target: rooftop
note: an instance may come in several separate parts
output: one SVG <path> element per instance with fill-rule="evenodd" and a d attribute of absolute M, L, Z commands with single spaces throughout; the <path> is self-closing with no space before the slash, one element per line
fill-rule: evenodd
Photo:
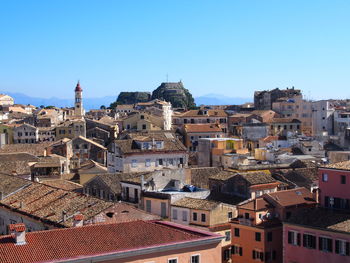
<path fill-rule="evenodd" d="M 209 117 L 226 117 L 229 115 L 223 110 L 190 110 L 186 112 L 185 112 L 178 117 L 202 117 L 200 116 Z M 207 112 L 207 114 L 203 114 L 206 112 Z"/>
<path fill-rule="evenodd" d="M 301 188 L 297 188 L 288 190 L 279 191 L 271 193 L 264 195 L 268 198 L 270 198 L 276 202 L 280 205 L 284 207 L 299 205 L 304 204 L 316 204 L 316 202 L 313 198 L 313 197 L 312 193 L 307 189 L 302 187 Z"/>
<path fill-rule="evenodd" d="M 2 206 L 16 211 L 23 214 L 39 219 L 48 223 L 69 227 L 73 225 L 73 216 L 77 213 L 81 213 L 87 221 L 88 220 L 113 205 L 113 203 L 104 201 L 100 199 L 69 191 L 43 184 L 31 182 L 31 184 L 12 194 L 0 201 L 0 206 Z M 66 215 L 63 221 L 63 213 Z"/>
<path fill-rule="evenodd" d="M 222 132 L 222 129 L 220 125 L 218 124 L 185 124 L 184 127 L 185 131 L 189 133 L 197 132 L 201 133 L 199 132 Z"/>
<path fill-rule="evenodd" d="M 214 209 L 221 204 L 219 202 L 211 201 L 203 199 L 192 198 L 188 197 L 185 197 L 173 203 L 172 206 L 182 207 L 187 208 L 193 209 L 204 210 L 210 211 Z"/>
<path fill-rule="evenodd" d="M 350 214 L 344 213 L 339 211 L 322 208 L 316 207 L 318 208 L 307 208 L 299 209 L 294 213 L 292 213 L 292 216 L 285 222 L 288 223 L 305 226 L 313 228 L 320 228 L 325 230 L 345 232 L 350 234 Z"/>
<path fill-rule="evenodd" d="M 350 170 L 350 160 L 348 161 L 341 162 L 325 165 L 320 168 L 327 168 L 343 170 Z"/>
<path fill-rule="evenodd" d="M 220 242 L 221 236 L 212 233 L 199 230 L 170 223 L 157 221 L 153 222 L 139 221 L 114 224 L 108 224 L 94 225 L 63 229 L 58 229 L 26 233 L 26 244 L 22 245 L 16 245 L 13 236 L 8 235 L 0 237 L 0 261 L 11 263 L 47 262 L 73 260 L 100 256 L 125 253 L 124 258 L 134 251 L 139 251 L 144 249 L 157 248 L 158 251 L 164 246 L 174 246 L 182 244 L 187 245 L 192 244 L 197 241 L 212 240 L 212 242 Z"/>

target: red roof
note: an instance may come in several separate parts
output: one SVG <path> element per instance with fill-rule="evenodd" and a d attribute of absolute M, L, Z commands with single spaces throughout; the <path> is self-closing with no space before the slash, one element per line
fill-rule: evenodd
<path fill-rule="evenodd" d="M 81 93 L 82 89 L 80 86 L 79 80 L 76 86 L 75 91 L 75 92 L 80 91 Z"/>
<path fill-rule="evenodd" d="M 222 236 L 219 235 L 183 226 L 168 222 L 152 221 L 135 221 L 116 224 L 102 224 L 90 225 L 73 228 L 57 229 L 33 232 L 26 233 L 26 244 L 22 245 L 16 245 L 12 235 L 0 236 L 0 262 L 16 263 L 45 262 L 50 262 L 60 260 L 70 260 L 80 258 L 85 258 L 132 251 L 154 247 L 159 248 L 165 245 L 172 245 L 183 243 L 220 238 Z"/>

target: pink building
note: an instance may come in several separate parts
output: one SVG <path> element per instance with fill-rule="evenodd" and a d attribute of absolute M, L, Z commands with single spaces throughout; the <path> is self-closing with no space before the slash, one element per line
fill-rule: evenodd
<path fill-rule="evenodd" d="M 322 206 L 325 207 L 350 210 L 350 161 L 345 161 L 324 166 L 319 169 L 319 201 Z"/>
<path fill-rule="evenodd" d="M 350 216 L 349 212 L 350 206 L 350 161 L 337 163 L 324 166 L 319 169 L 319 200 L 322 207 L 314 208 L 300 209 L 284 222 L 283 228 L 284 262 L 288 263 L 309 262 L 327 263 L 338 262 L 350 262 Z"/>
<path fill-rule="evenodd" d="M 182 262 L 199 263 L 208 263 L 221 262 L 221 241 L 224 236 L 168 222 L 154 221 L 135 221 L 116 224 L 106 224 L 79 226 L 71 228 L 32 232 L 26 233 L 25 225 L 21 223 L 9 225 L 10 235 L 0 236 L 0 262 L 15 263 L 48 262 L 94 262 L 117 263 L 178 263 Z"/>
<path fill-rule="evenodd" d="M 350 262 L 350 215 L 348 214 L 323 208 L 306 208 L 300 210 L 289 218 L 283 225 L 283 231 L 284 263 L 300 263 L 305 262 L 309 263 L 313 262 L 322 263 L 345 263 Z"/>

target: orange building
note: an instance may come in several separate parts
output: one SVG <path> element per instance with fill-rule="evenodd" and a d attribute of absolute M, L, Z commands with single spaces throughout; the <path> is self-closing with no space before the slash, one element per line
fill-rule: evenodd
<path fill-rule="evenodd" d="M 300 208 L 307 207 L 311 207 L 317 205 L 311 192 L 304 188 L 293 189 L 266 194 L 261 197 L 254 200 L 248 201 L 242 204 L 237 207 L 238 213 L 238 217 L 231 221 L 232 243 L 232 262 L 245 263 L 260 261 L 267 262 L 282 262 L 283 257 L 282 250 L 283 232 L 282 221 L 288 218 Z"/>

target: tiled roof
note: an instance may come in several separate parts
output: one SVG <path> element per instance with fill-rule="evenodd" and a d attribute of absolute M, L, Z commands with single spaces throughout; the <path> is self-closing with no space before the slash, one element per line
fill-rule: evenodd
<path fill-rule="evenodd" d="M 0 153 L 28 153 L 37 156 L 44 156 L 46 151 L 46 149 L 50 144 L 51 146 L 52 142 L 42 142 L 44 143 L 36 144 L 6 144 L 1 148 L 0 149 Z"/>
<path fill-rule="evenodd" d="M 304 187 L 310 189 L 318 180 L 318 171 L 316 167 L 309 167 L 307 168 L 285 169 L 280 169 L 274 172 L 273 173 L 273 177 L 290 185 L 301 187 Z"/>
<path fill-rule="evenodd" d="M 199 168 L 190 168 L 191 174 L 191 184 L 201 188 L 209 188 L 209 178 L 213 176 L 221 171 L 221 169 L 216 167 L 201 167 Z"/>
<path fill-rule="evenodd" d="M 191 133 L 196 132 L 196 133 L 205 132 L 222 132 L 222 129 L 220 125 L 218 124 L 186 124 L 185 123 L 184 128 L 187 133 Z"/>
<path fill-rule="evenodd" d="M 349 214 L 334 210 L 330 210 L 323 208 L 301 208 L 296 211 L 292 215 L 286 222 L 298 225 L 327 230 L 339 231 L 343 232 L 350 233 L 350 214 Z"/>
<path fill-rule="evenodd" d="M 75 140 L 79 140 L 79 139 L 87 142 L 91 144 L 95 145 L 95 146 L 105 150 L 107 149 L 102 145 L 94 141 L 82 136 L 79 136 L 73 139 L 73 144 Z"/>
<path fill-rule="evenodd" d="M 185 197 L 173 203 L 172 206 L 182 207 L 186 208 L 202 210 L 207 210 L 209 211 L 215 209 L 218 205 L 219 207 L 220 203 L 203 199 L 199 199 L 193 198 Z"/>
<path fill-rule="evenodd" d="M 21 178 L 9 175 L 0 174 L 0 191 L 2 194 L 3 199 L 5 197 L 9 194 L 27 185 L 29 185 L 33 182 Z"/>
<path fill-rule="evenodd" d="M 300 188 L 296 188 L 288 190 L 279 191 L 271 193 L 265 194 L 266 198 L 270 198 L 276 202 L 280 205 L 284 207 L 299 205 L 306 204 L 316 204 L 316 202 L 313 198 L 313 197 L 312 193 L 307 189 L 302 187 Z"/>
<path fill-rule="evenodd" d="M 81 189 L 83 186 L 77 183 L 72 182 L 67 180 L 59 179 L 54 179 L 50 180 L 45 180 L 40 183 L 53 187 L 69 191 L 78 190 L 76 189 Z"/>
<path fill-rule="evenodd" d="M 343 161 L 345 162 L 341 162 L 325 165 L 320 168 L 324 167 L 323 168 L 339 169 L 340 170 L 350 170 L 350 161 Z"/>
<path fill-rule="evenodd" d="M 230 171 L 224 170 L 223 170 L 209 177 L 211 178 L 209 179 L 222 180 L 224 181 L 229 179 L 237 175 L 237 172 Z"/>
<path fill-rule="evenodd" d="M 261 171 L 247 172 L 241 172 L 237 173 L 236 171 L 232 171 L 224 170 L 215 175 L 210 177 L 210 179 L 220 180 L 225 181 L 231 178 L 236 176 L 240 176 L 244 178 L 250 185 L 255 185 L 264 184 L 275 183 L 278 181 L 272 177 L 269 173 Z"/>
<path fill-rule="evenodd" d="M 156 221 L 156 222 L 137 221 L 115 224 L 108 224 L 94 225 L 63 229 L 57 229 L 26 233 L 26 244 L 22 245 L 15 245 L 14 238 L 9 235 L 0 237 L 0 261 L 10 263 L 52 262 L 79 259 L 136 250 L 140 250 L 144 248 L 160 248 L 166 245 L 171 245 L 191 243 L 203 240 L 217 240 L 219 235 L 169 223 Z"/>
<path fill-rule="evenodd" d="M 274 207 L 265 200 L 261 197 L 255 199 L 244 203 L 240 205 L 239 204 L 239 209 L 244 209 L 256 211 L 264 210 Z"/>
<path fill-rule="evenodd" d="M 209 113 L 207 115 L 203 114 L 200 113 L 205 111 L 202 110 L 190 110 L 186 112 L 185 112 L 178 117 L 207 117 L 205 116 L 212 117 L 226 117 L 229 115 L 223 110 L 205 110 Z"/>
<path fill-rule="evenodd" d="M 35 156 L 28 153 L 1 153 L 0 156 L 0 173 L 2 173 L 10 175 L 14 174 L 21 175 L 28 175 L 31 173 L 29 164 L 32 162 L 38 162 L 39 158 Z"/>
<path fill-rule="evenodd" d="M 127 222 L 141 220 L 146 220 L 144 221 L 153 220 L 160 220 L 161 218 L 157 215 L 152 214 L 128 204 L 124 203 L 118 203 L 114 206 L 109 208 L 98 215 L 97 215 L 99 218 L 102 217 L 106 220 L 104 221 L 119 223 L 123 222 Z"/>
<path fill-rule="evenodd" d="M 122 181 L 126 181 L 131 180 L 134 178 L 139 178 L 141 175 L 146 173 L 102 173 L 104 174 L 99 174 L 94 177 L 84 184 L 84 186 L 87 185 L 95 180 L 100 180 L 104 182 L 110 189 L 112 191 L 116 194 L 120 194 L 121 192 L 121 187 L 120 182 Z"/>
<path fill-rule="evenodd" d="M 69 227 L 73 225 L 73 216 L 78 212 L 84 215 L 84 218 L 87 220 L 93 217 L 97 214 L 112 206 L 114 203 L 103 201 L 103 200 L 69 191 L 64 190 L 38 183 L 33 183 L 28 186 L 7 197 L 0 201 L 0 205 L 13 209 L 20 213 L 27 214 L 43 220 Z M 66 219 L 63 223 L 63 213 L 66 213 Z"/>
<path fill-rule="evenodd" d="M 246 173 L 239 173 L 251 184 L 249 185 L 267 184 L 272 183 L 276 183 L 277 181 L 277 180 L 273 178 L 270 174 L 262 172 L 250 172 Z"/>

